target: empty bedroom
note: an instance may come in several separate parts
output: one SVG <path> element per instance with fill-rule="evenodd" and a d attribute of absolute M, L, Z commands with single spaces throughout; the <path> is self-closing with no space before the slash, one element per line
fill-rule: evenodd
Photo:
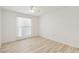
<path fill-rule="evenodd" d="M 79 53 L 79 6 L 0 6 L 0 53 Z"/>

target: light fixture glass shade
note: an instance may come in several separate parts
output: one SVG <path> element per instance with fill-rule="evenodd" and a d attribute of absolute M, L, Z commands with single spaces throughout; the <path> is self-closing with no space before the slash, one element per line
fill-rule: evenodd
<path fill-rule="evenodd" d="M 30 10 L 28 11 L 34 13 L 36 11 L 32 10 Z"/>
<path fill-rule="evenodd" d="M 29 12 L 33 13 L 38 12 L 39 12 L 39 10 L 37 6 L 31 6 L 29 10 Z"/>

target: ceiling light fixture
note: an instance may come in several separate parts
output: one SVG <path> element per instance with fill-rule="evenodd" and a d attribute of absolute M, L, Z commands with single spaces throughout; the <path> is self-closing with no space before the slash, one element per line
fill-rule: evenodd
<path fill-rule="evenodd" d="M 28 11 L 34 13 L 36 11 L 32 10 L 30 10 Z"/>
<path fill-rule="evenodd" d="M 29 10 L 29 12 L 30 12 L 34 13 L 35 11 L 33 6 L 31 6 Z"/>
<path fill-rule="evenodd" d="M 34 6 L 31 6 L 29 10 L 29 12 L 34 13 L 34 12 L 38 12 L 38 10 L 39 12 L 38 7 Z"/>

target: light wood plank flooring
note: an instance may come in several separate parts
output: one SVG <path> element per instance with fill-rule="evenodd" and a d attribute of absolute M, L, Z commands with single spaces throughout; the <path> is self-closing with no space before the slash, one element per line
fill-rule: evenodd
<path fill-rule="evenodd" d="M 41 37 L 33 37 L 35 38 L 31 38 L 17 41 L 4 44 L 3 44 L 1 49 L 0 50 L 1 52 L 6 53 L 78 53 L 79 51 L 79 49 L 78 48 L 74 48 L 61 43 L 56 42 L 51 40 L 45 39 Z"/>

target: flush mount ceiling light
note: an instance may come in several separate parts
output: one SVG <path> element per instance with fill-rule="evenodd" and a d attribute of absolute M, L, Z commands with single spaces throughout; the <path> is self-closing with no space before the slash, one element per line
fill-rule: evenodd
<path fill-rule="evenodd" d="M 30 12 L 34 13 L 35 11 L 33 6 L 31 6 L 29 10 L 29 12 Z"/>
<path fill-rule="evenodd" d="M 38 12 L 39 12 L 39 10 L 37 6 L 31 6 L 29 10 L 29 12 L 33 13 Z"/>

